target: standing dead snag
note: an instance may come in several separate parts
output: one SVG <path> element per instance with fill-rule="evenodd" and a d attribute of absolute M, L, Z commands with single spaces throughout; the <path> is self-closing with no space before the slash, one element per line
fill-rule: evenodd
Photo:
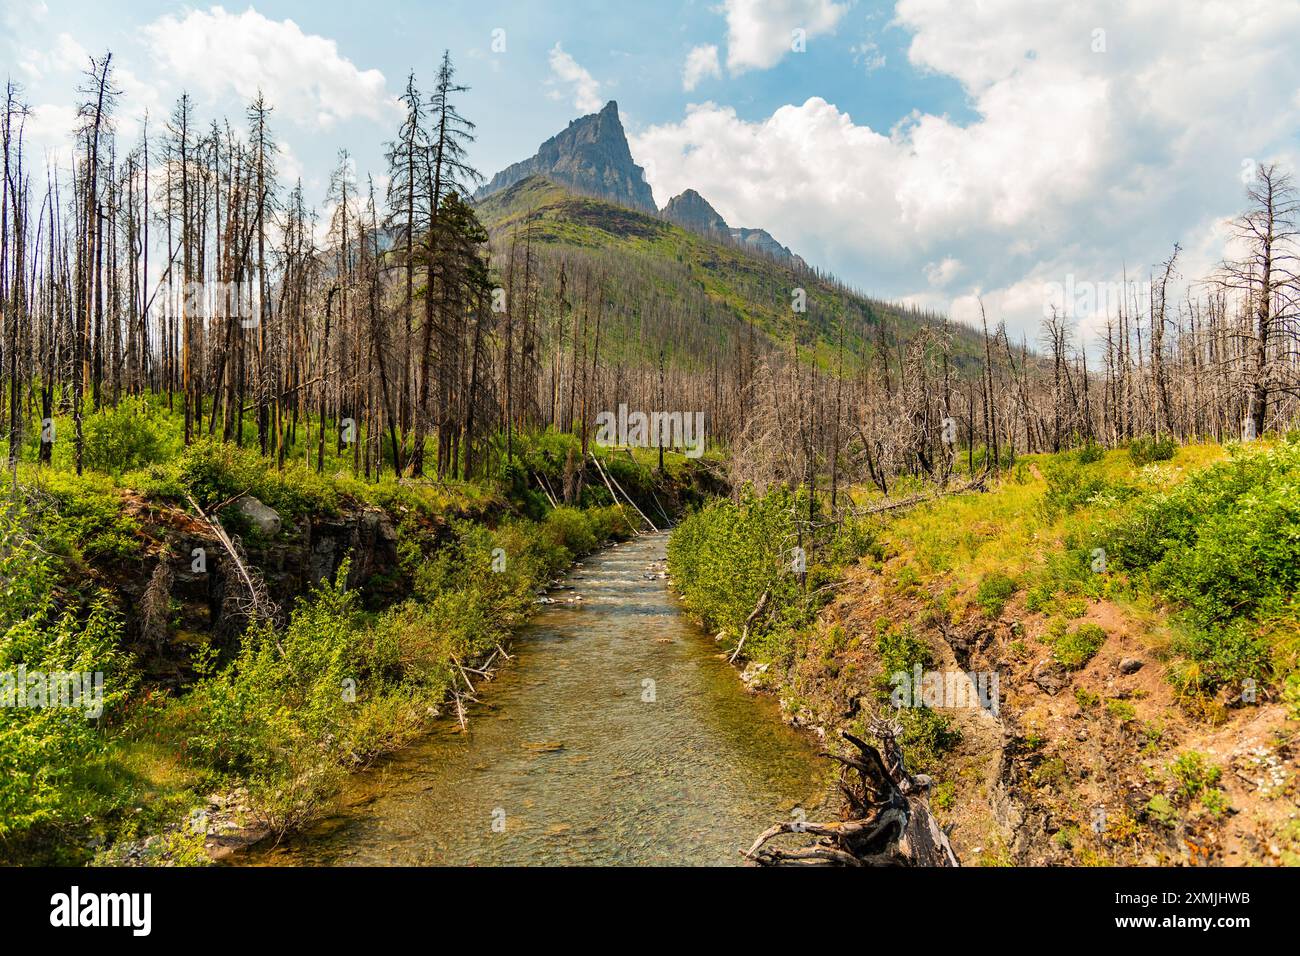
<path fill-rule="evenodd" d="M 846 732 L 841 733 L 858 751 L 858 755 L 821 754 L 843 765 L 839 787 L 845 799 L 840 821 L 822 824 L 797 821 L 778 823 L 762 833 L 744 856 L 758 865 L 929 866 L 955 867 L 959 865 L 947 838 L 932 815 L 928 803 L 929 776 L 908 774 L 897 739 L 902 729 L 894 723 L 875 722 L 871 730 L 881 741 L 881 750 Z M 807 833 L 817 838 L 812 844 L 793 850 L 766 845 L 784 833 Z"/>

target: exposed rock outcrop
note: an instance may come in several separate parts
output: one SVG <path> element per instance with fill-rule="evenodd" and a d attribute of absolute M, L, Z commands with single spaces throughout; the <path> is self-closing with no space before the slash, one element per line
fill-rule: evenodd
<path fill-rule="evenodd" d="M 582 192 L 604 198 L 642 211 L 655 212 L 656 207 L 651 189 L 644 177 L 644 170 L 633 161 L 615 101 L 610 101 L 601 111 L 572 121 L 567 128 L 544 143 L 533 157 L 514 164 L 501 171 L 475 193 L 475 199 L 481 199 L 533 175 L 541 175 Z"/>
<path fill-rule="evenodd" d="M 766 230 L 730 226 L 716 210 L 695 189 L 687 189 L 670 200 L 660 213 L 667 219 L 682 227 L 709 237 L 728 241 L 740 247 L 790 265 L 805 266 L 804 260 L 778 242 Z"/>
<path fill-rule="evenodd" d="M 688 189 L 671 199 L 661 212 L 665 218 L 683 227 L 703 234 L 730 237 L 732 231 L 724 219 L 699 193 L 692 189 Z"/>

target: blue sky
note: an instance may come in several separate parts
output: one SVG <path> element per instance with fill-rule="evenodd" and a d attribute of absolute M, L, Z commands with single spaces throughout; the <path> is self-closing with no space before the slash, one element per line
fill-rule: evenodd
<path fill-rule="evenodd" d="M 634 151 L 661 203 L 688 185 L 699 189 L 733 225 L 764 226 L 807 259 L 874 293 L 943 309 L 970 321 L 982 297 L 992 317 L 1031 337 L 1053 288 L 1113 282 L 1125 273 L 1141 276 L 1181 241 L 1185 275 L 1200 276 L 1224 255 L 1225 221 L 1242 206 L 1244 169 L 1260 159 L 1293 167 L 1300 150 L 1299 0 L 1101 0 L 1063 5 L 1032 0 L 700 0 L 604 3 L 575 0 L 240 4 L 0 0 L 0 70 L 21 82 L 37 112 L 29 133 L 44 148 L 66 142 L 79 71 L 87 53 L 113 49 L 121 89 L 120 136 L 133 141 L 145 109 L 157 128 L 183 88 L 194 93 L 201 117 L 240 119 L 245 99 L 260 86 L 276 107 L 272 126 L 284 146 L 283 172 L 303 176 L 310 199 L 321 203 L 338 149 L 347 147 L 361 173 L 384 174 L 383 147 L 401 120 L 393 101 L 412 67 L 427 90 L 442 50 L 448 48 L 466 85 L 462 111 L 480 127 L 471 158 L 486 176 L 530 153 L 574 117 L 616 98 Z M 1080 307 L 1081 329 L 1096 328 L 1100 314 Z"/>
<path fill-rule="evenodd" d="M 378 9 L 359 3 L 264 2 L 247 6 L 227 3 L 222 9 L 233 16 L 252 10 L 271 21 L 292 20 L 304 32 L 333 40 L 340 56 L 363 70 L 378 69 L 394 95 L 412 69 L 427 88 L 443 49 L 450 49 L 462 81 L 470 87 L 462 110 L 481 127 L 472 158 L 486 175 L 533 152 L 538 144 L 579 115 L 572 98 L 551 85 L 550 53 L 557 43 L 598 81 L 602 99 L 617 99 L 628 130 L 679 119 L 688 103 L 712 99 L 733 106 L 741 118 L 759 120 L 785 104 L 821 95 L 872 128 L 887 129 L 916 109 L 968 119 L 971 114 L 961 85 L 950 78 L 915 70 L 906 64 L 907 30 L 892 23 L 891 3 L 858 3 L 839 21 L 835 33 L 814 37 L 802 56 L 787 56 L 773 68 L 705 79 L 691 93 L 682 89 L 683 60 L 695 45 L 725 43 L 728 22 L 716 2 L 613 3 L 584 0 L 556 2 L 390 2 Z M 209 6 L 146 1 L 126 3 L 2 0 L 10 33 L 4 71 L 23 81 L 33 102 L 71 100 L 77 77 L 71 61 L 39 78 L 21 69 L 24 50 L 51 50 L 66 33 L 90 54 L 112 49 L 120 63 L 157 87 L 168 105 L 186 83 L 159 65 L 140 29 L 168 15 L 184 22 L 187 11 L 211 11 Z M 280 135 L 294 144 L 315 179 L 322 184 L 338 147 L 347 146 L 363 169 L 382 172 L 382 139 L 393 133 L 380 123 L 346 124 L 322 135 L 304 136 L 281 120 Z M 199 99 L 209 115 L 238 111 L 241 98 L 226 94 Z M 493 30 L 505 30 L 505 52 L 492 52 Z M 874 43 L 871 62 L 875 69 L 854 49 Z"/>

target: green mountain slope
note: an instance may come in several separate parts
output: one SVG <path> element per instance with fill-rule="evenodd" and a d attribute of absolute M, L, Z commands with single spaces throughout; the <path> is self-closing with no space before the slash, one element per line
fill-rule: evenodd
<path fill-rule="evenodd" d="M 503 270 L 513 247 L 518 258 L 529 235 L 543 297 L 557 302 L 559 267 L 566 267 L 569 303 L 578 303 L 586 270 L 604 278 L 604 321 L 612 354 L 628 361 L 656 359 L 661 346 L 676 364 L 700 368 L 753 333 L 758 348 L 798 349 L 801 357 L 832 369 L 837 362 L 842 321 L 846 369 L 870 360 L 881 340 L 880 323 L 893 360 L 899 341 L 906 341 L 922 327 L 940 324 L 940 317 L 861 296 L 811 269 L 801 269 L 679 227 L 661 218 L 577 193 L 542 177 L 533 175 L 479 201 L 476 211 L 492 237 L 494 264 Z M 953 364 L 958 373 L 975 365 L 984 348 L 978 335 L 967 328 L 953 326 Z M 791 307 L 796 288 L 806 291 L 806 311 L 799 313 Z"/>

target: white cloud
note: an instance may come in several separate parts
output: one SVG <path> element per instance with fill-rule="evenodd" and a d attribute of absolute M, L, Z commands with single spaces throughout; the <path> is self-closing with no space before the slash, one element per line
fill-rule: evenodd
<path fill-rule="evenodd" d="M 70 168 L 73 157 L 74 139 L 78 124 L 77 110 L 72 105 L 43 103 L 33 106 L 23 125 L 23 136 L 25 147 L 29 154 L 60 168 Z"/>
<path fill-rule="evenodd" d="M 10 30 L 16 31 L 33 23 L 45 21 L 49 11 L 48 5 L 42 0 L 28 0 L 23 3 L 16 2 L 5 3 L 3 13 L 0 17 Z"/>
<path fill-rule="evenodd" d="M 873 41 L 865 41 L 849 49 L 854 55 L 854 62 L 862 65 L 868 74 L 884 67 L 887 61 L 885 54 L 881 52 L 877 43 Z"/>
<path fill-rule="evenodd" d="M 691 106 L 682 121 L 645 129 L 631 140 L 634 154 L 649 170 L 656 195 L 673 195 L 690 186 L 699 190 L 730 223 L 764 227 L 805 258 L 879 294 L 946 308 L 969 317 L 975 294 L 983 295 L 991 323 L 1003 318 L 1031 337 L 1042 313 L 1045 284 L 1073 275 L 1080 281 L 1111 282 L 1122 276 L 1142 278 L 1182 240 L 1184 276 L 1204 276 L 1223 250 L 1213 239 L 1215 223 L 1242 208 L 1241 162 L 1300 156 L 1300 64 L 1292 39 L 1300 33 L 1300 0 L 1255 0 L 1190 7 L 1175 0 L 1101 0 L 1085 10 L 1022 0 L 973 4 L 938 0 L 900 0 L 895 23 L 913 33 L 908 55 L 912 66 L 959 80 L 976 117 L 964 125 L 947 117 L 915 112 L 887 132 L 873 130 L 818 96 L 752 122 L 713 102 Z M 1106 30 L 1106 53 L 1093 53 L 1093 30 Z"/>
<path fill-rule="evenodd" d="M 88 66 L 90 54 L 68 32 L 60 32 L 48 49 L 24 48 L 19 54 L 19 68 L 29 80 L 38 80 L 52 73 L 83 71 Z"/>
<path fill-rule="evenodd" d="M 562 49 L 561 45 L 558 41 L 549 53 L 549 62 L 553 77 L 547 82 L 552 85 L 561 84 L 567 86 L 575 108 L 582 113 L 591 113 L 599 110 L 603 104 L 600 93 L 600 83 L 569 54 Z M 559 90 L 552 90 L 550 95 L 555 99 L 564 99 L 566 94 Z"/>
<path fill-rule="evenodd" d="M 945 257 L 942 261 L 929 263 L 925 267 L 925 275 L 930 285 L 938 288 L 942 288 L 948 285 L 962 269 L 961 262 L 951 257 Z"/>
<path fill-rule="evenodd" d="M 750 69 L 767 69 L 776 65 L 794 47 L 794 31 L 801 30 L 805 41 L 832 31 L 849 8 L 847 3 L 836 3 L 831 0 L 724 0 L 728 32 L 727 68 L 734 74 Z"/>
<path fill-rule="evenodd" d="M 379 70 L 361 70 L 340 53 L 334 40 L 303 32 L 293 20 L 272 21 L 250 8 L 241 14 L 230 14 L 218 5 L 207 11 L 191 11 L 182 16 L 167 14 L 142 29 L 156 59 L 181 85 L 191 85 L 214 97 L 232 92 L 245 101 L 254 98 L 260 89 L 283 121 L 326 130 L 338 122 L 358 118 L 387 122 L 402 114 L 395 98 L 387 91 L 385 78 Z"/>
<path fill-rule="evenodd" d="M 718 47 L 714 45 L 701 45 L 695 47 L 689 52 L 685 62 L 683 73 L 683 89 L 688 92 L 693 91 L 702 80 L 708 77 L 716 78 L 722 76 L 718 53 Z"/>

